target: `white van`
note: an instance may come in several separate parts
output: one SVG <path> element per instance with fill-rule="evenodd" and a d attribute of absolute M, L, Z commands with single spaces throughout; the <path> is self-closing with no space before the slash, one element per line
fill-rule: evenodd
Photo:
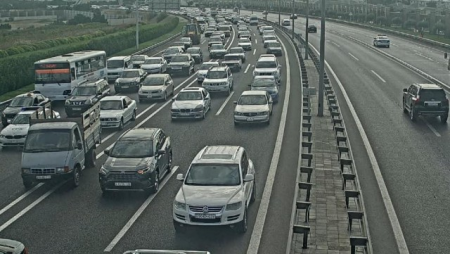
<path fill-rule="evenodd" d="M 291 26 L 291 22 L 290 19 L 283 19 L 282 24 L 282 26 Z"/>
<path fill-rule="evenodd" d="M 117 57 L 112 57 L 108 59 L 106 64 L 107 66 L 107 79 L 109 83 L 113 83 L 120 76 L 124 69 L 128 69 L 132 68 L 131 60 L 131 56 L 115 56 Z"/>

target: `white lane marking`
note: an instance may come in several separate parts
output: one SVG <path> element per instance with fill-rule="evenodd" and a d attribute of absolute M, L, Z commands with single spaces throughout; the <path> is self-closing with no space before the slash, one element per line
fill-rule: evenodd
<path fill-rule="evenodd" d="M 376 180 L 389 218 L 390 222 L 392 226 L 394 235 L 400 254 L 409 254 L 409 252 L 400 224 L 391 199 L 385 182 L 375 155 L 367 135 L 353 105 L 344 87 L 332 68 L 325 60 L 325 64 L 335 79 L 342 92 L 354 120 L 359 131 L 371 163 Z M 311 43 L 310 46 L 319 55 L 318 51 Z"/>
<path fill-rule="evenodd" d="M 357 61 L 359 61 L 359 59 L 352 54 L 350 53 L 348 53 L 349 55 Z"/>
<path fill-rule="evenodd" d="M 205 39 L 200 43 L 203 44 L 206 42 L 206 39 Z"/>
<path fill-rule="evenodd" d="M 125 225 L 119 232 L 106 248 L 105 247 L 104 252 L 110 252 L 117 244 L 123 237 L 149 205 L 158 194 L 178 169 L 180 167 L 176 166 L 174 167 L 173 167 L 169 174 L 165 177 L 164 181 L 160 184 L 160 190 L 154 194 L 149 196 Z"/>
<path fill-rule="evenodd" d="M 0 215 L 2 214 L 18 203 L 29 195 L 35 191 L 45 183 L 40 182 L 42 183 L 39 183 L 31 189 L 26 192 L 12 202 L 10 203 L 2 209 L 0 211 Z"/>
<path fill-rule="evenodd" d="M 221 106 L 216 114 L 216 116 L 220 115 L 220 114 L 223 110 L 226 105 L 233 95 L 234 93 L 234 91 L 230 93 L 230 94 Z"/>
<path fill-rule="evenodd" d="M 282 110 L 280 122 L 277 137 L 269 170 L 264 188 L 264 190 L 253 230 L 247 252 L 247 254 L 257 254 L 260 244 L 265 222 L 269 206 L 270 200 L 271 195 L 276 174 L 282 146 L 287 117 L 290 95 L 290 68 L 289 57 L 286 48 L 281 39 L 280 42 L 282 45 L 284 53 L 286 60 L 286 88 L 284 102 Z"/>
<path fill-rule="evenodd" d="M 154 103 L 148 107 L 143 111 L 136 116 L 136 118 L 139 118 L 149 110 L 158 104 L 156 103 Z M 188 80 L 190 78 L 189 76 Z"/>
<path fill-rule="evenodd" d="M 382 82 L 386 83 L 386 81 L 377 73 L 373 70 L 371 70 L 372 73 L 379 78 Z"/>
<path fill-rule="evenodd" d="M 432 62 L 433 62 L 435 61 L 431 58 L 426 56 L 421 53 L 415 53 L 415 54 L 428 60 Z"/>
<path fill-rule="evenodd" d="M 245 73 L 247 73 L 251 65 L 249 64 L 248 64 L 244 72 Z"/>
<path fill-rule="evenodd" d="M 254 49 L 253 54 L 254 56 L 256 52 L 256 49 Z"/>
<path fill-rule="evenodd" d="M 255 44 L 259 43 L 258 42 L 256 38 L 255 40 Z"/>
<path fill-rule="evenodd" d="M 331 42 L 331 43 L 340 48 L 340 45 L 332 41 Z"/>
<path fill-rule="evenodd" d="M 428 127 L 437 137 L 441 137 L 440 133 L 425 119 L 423 119 L 423 120 Z"/>
<path fill-rule="evenodd" d="M 55 186 L 40 197 L 32 203 L 26 207 L 13 217 L 2 225 L 0 227 L 0 233 L 10 225 L 20 218 L 29 211 L 45 199 L 57 189 L 67 182 L 69 180 L 65 180 L 67 181 L 64 181 Z"/>

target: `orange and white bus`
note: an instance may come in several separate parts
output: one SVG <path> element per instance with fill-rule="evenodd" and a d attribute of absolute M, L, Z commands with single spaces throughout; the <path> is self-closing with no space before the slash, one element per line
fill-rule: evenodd
<path fill-rule="evenodd" d="M 87 80 L 91 80 L 106 79 L 107 75 L 106 62 L 106 51 L 91 51 L 89 50 L 70 53 L 42 60 L 35 62 L 34 66 L 35 72 L 35 91 L 39 92 L 53 101 L 63 101 L 67 99 L 74 88 Z"/>

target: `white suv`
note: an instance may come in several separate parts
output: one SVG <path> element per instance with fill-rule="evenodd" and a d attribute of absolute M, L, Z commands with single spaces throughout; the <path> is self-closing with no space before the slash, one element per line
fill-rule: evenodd
<path fill-rule="evenodd" d="M 175 198 L 173 205 L 173 219 L 175 230 L 178 232 L 182 231 L 188 226 L 230 226 L 242 233 L 247 232 L 247 225 L 248 207 L 256 198 L 255 169 L 252 160 L 249 159 L 244 148 L 239 146 L 205 146 L 196 156 L 190 166 L 185 176 L 178 174 L 176 179 L 183 182 L 183 183 Z"/>
<path fill-rule="evenodd" d="M 218 67 L 214 67 L 209 70 L 201 86 L 211 93 L 214 92 L 225 92 L 229 94 L 231 94 L 231 92 L 233 88 L 233 76 L 231 71 L 229 67 L 227 66 L 222 66 Z"/>
<path fill-rule="evenodd" d="M 274 76 L 278 83 L 281 83 L 281 66 L 278 61 L 275 55 L 271 54 L 263 54 L 258 60 L 255 66 L 255 68 L 253 72 L 253 76 Z"/>

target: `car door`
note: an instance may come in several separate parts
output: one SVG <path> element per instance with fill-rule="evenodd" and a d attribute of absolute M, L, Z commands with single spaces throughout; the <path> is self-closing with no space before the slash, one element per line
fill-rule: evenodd
<path fill-rule="evenodd" d="M 75 164 L 75 163 L 80 162 L 81 165 L 85 165 L 85 158 L 84 145 L 81 137 L 81 133 L 80 133 L 78 128 L 74 128 L 73 130 L 72 128 L 72 143 L 73 151 L 74 151 L 72 164 L 67 166 L 70 166 L 72 169 Z M 81 149 L 78 149 L 78 143 L 79 143 L 83 144 Z"/>
<path fill-rule="evenodd" d="M 206 90 L 202 90 L 202 95 L 204 99 L 204 105 L 205 103 L 204 107 L 209 111 L 209 110 L 211 106 L 211 102 L 209 94 Z"/>
<path fill-rule="evenodd" d="M 228 76 L 230 87 L 233 87 L 233 80 L 234 82 L 233 77 L 231 70 L 229 69 L 228 69 L 228 75 L 227 73 Z"/>
<path fill-rule="evenodd" d="M 165 141 L 166 138 L 163 132 L 161 131 L 159 131 L 159 132 L 156 136 L 154 141 L 156 145 L 156 148 L 155 153 L 158 153 L 157 155 L 156 156 L 157 164 L 160 171 L 160 175 L 164 173 L 167 168 L 168 161 L 167 160 L 168 157 L 167 156 L 168 150 L 167 152 Z M 164 154 L 160 154 L 158 152 L 161 150 L 164 151 Z"/>
<path fill-rule="evenodd" d="M 244 182 L 244 179 L 248 172 L 248 159 L 245 151 L 244 151 L 241 158 L 240 167 L 241 165 L 242 178 L 243 186 L 246 199 L 247 206 L 250 200 L 251 191 L 253 186 L 253 181 L 249 182 Z"/>
<path fill-rule="evenodd" d="M 130 108 L 125 98 L 123 99 L 122 100 L 123 113 L 123 117 L 125 121 L 126 122 L 127 122 L 131 119 Z"/>
<path fill-rule="evenodd" d="M 271 113 L 273 109 L 273 102 L 271 97 L 269 93 L 267 91 L 266 93 L 266 97 L 268 104 L 269 108 L 269 112 Z"/>
<path fill-rule="evenodd" d="M 409 109 L 411 106 L 412 102 L 412 98 L 414 98 L 417 92 L 417 90 L 415 86 L 413 85 L 412 84 L 408 90 L 408 92 L 406 98 L 406 105 Z"/>

